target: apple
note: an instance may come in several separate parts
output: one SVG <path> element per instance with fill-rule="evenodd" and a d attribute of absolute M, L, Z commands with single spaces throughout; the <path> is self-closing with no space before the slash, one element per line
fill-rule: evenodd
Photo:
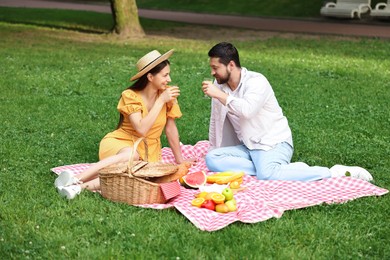
<path fill-rule="evenodd" d="M 226 202 L 227 201 L 233 199 L 233 192 L 230 188 L 226 188 L 222 191 L 222 195 L 226 196 L 225 197 Z"/>
<path fill-rule="evenodd" d="M 237 210 L 236 202 L 233 198 L 232 200 L 229 200 L 225 202 L 225 204 L 228 208 L 229 212 L 232 212 Z"/>
<path fill-rule="evenodd" d="M 214 212 L 215 208 L 215 203 L 211 200 L 206 200 L 201 204 L 201 208 L 205 208 L 211 210 L 213 210 Z"/>
<path fill-rule="evenodd" d="M 232 204 L 233 202 L 235 206 L 236 204 L 237 206 L 237 203 L 235 199 L 234 198 L 230 200 Z"/>
<path fill-rule="evenodd" d="M 225 213 L 229 212 L 229 208 L 226 204 L 222 203 L 223 204 L 217 204 L 215 207 L 215 211 L 221 213 Z"/>

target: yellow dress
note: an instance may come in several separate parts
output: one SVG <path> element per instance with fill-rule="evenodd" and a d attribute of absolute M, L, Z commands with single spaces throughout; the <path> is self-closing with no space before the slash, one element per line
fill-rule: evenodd
<path fill-rule="evenodd" d="M 134 143 L 140 136 L 133 127 L 129 119 L 129 115 L 136 112 L 141 112 L 143 118 L 148 115 L 148 111 L 140 94 L 136 91 L 127 88 L 122 94 L 117 107 L 118 111 L 123 115 L 124 119 L 121 127 L 107 134 L 100 142 L 99 155 L 100 160 L 116 154 L 122 149 L 126 147 L 133 147 Z M 175 102 L 169 102 L 164 105 L 159 114 L 155 122 L 147 134 L 144 140 L 147 144 L 147 161 L 152 162 L 161 161 L 161 142 L 160 138 L 165 127 L 166 123 L 168 117 L 173 118 L 180 118 L 182 115 L 179 105 Z M 146 160 L 146 152 L 145 145 L 142 141 L 138 147 L 137 151 L 142 160 Z"/>

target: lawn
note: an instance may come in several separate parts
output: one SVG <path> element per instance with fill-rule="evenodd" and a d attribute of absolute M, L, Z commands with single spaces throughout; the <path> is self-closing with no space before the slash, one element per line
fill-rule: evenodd
<path fill-rule="evenodd" d="M 373 174 L 377 186 L 390 189 L 389 133 L 390 77 L 390 58 L 389 40 L 282 34 L 197 26 L 192 28 L 183 24 L 141 20 L 147 34 L 147 38 L 119 42 L 105 34 L 112 24 L 110 15 L 85 12 L 44 10 L 26 10 L 11 8 L 0 8 L 0 74 L 1 108 L 0 229 L 0 255 L 5 259 L 31 258 L 36 259 L 226 259 L 388 259 L 390 255 L 389 195 L 362 198 L 343 204 L 322 205 L 286 212 L 281 218 L 253 224 L 234 223 L 219 231 L 209 233 L 199 230 L 180 213 L 172 209 L 161 210 L 147 209 L 106 201 L 98 193 L 85 192 L 71 202 L 59 197 L 53 185 L 55 176 L 50 170 L 54 166 L 96 161 L 100 138 L 115 128 L 118 118 L 116 106 L 120 93 L 130 84 L 129 79 L 135 72 L 134 65 L 140 56 L 153 48 L 163 52 L 175 47 L 176 53 L 171 57 L 173 81 L 181 87 L 180 105 L 184 116 L 177 121 L 182 143 L 191 144 L 207 139 L 210 107 L 209 100 L 201 98 L 200 81 L 209 74 L 207 52 L 219 40 L 232 41 L 240 51 L 242 65 L 249 69 L 261 72 L 269 79 L 292 128 L 295 144 L 294 161 L 303 161 L 313 165 L 331 166 L 336 163 L 364 166 Z"/>

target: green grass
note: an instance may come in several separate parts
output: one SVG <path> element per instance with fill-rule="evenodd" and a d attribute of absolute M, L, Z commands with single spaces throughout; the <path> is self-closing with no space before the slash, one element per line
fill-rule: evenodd
<path fill-rule="evenodd" d="M 182 89 L 180 100 L 183 117 L 177 121 L 183 143 L 192 144 L 207 138 L 209 110 L 209 101 L 202 98 L 199 81 L 208 73 L 207 50 L 224 36 L 219 34 L 225 29 L 197 27 L 195 31 L 210 36 L 203 38 L 182 33 L 192 29 L 184 25 L 143 20 L 143 25 L 148 35 L 145 39 L 118 42 L 104 34 L 87 34 L 82 31 L 105 32 L 111 27 L 109 15 L 103 16 L 95 23 L 96 14 L 84 12 L 83 22 L 71 11 L 45 12 L 45 16 L 54 18 L 43 26 L 36 26 L 39 15 L 29 11 L 10 8 L 0 8 L 0 100 L 1 141 L 0 156 L 0 255 L 5 259 L 39 258 L 48 259 L 162 259 L 359 259 L 386 259 L 390 257 L 389 196 L 361 198 L 344 204 L 324 205 L 286 212 L 281 218 L 253 224 L 234 223 L 219 231 L 211 233 L 200 231 L 181 214 L 173 209 L 161 210 L 145 209 L 107 201 L 98 194 L 84 192 L 74 200 L 67 201 L 59 197 L 53 185 L 55 177 L 50 168 L 61 165 L 96 161 L 99 141 L 109 131 L 115 128 L 118 118 L 116 106 L 121 91 L 127 87 L 137 59 L 148 51 L 155 48 L 163 52 L 174 47 L 177 51 L 172 58 L 172 78 Z M 243 30 L 231 30 L 226 39 L 238 45 L 243 66 L 263 73 L 270 81 L 289 121 L 294 135 L 295 149 L 294 161 L 304 161 L 314 165 L 331 166 L 335 163 L 361 165 L 373 173 L 376 185 L 389 189 L 390 121 L 388 111 L 390 100 L 390 60 L 384 58 L 390 56 L 389 41 L 376 39 L 275 34 L 265 35 L 248 30 L 249 37 L 242 37 Z M 10 23 L 9 18 L 18 13 L 20 17 Z"/>

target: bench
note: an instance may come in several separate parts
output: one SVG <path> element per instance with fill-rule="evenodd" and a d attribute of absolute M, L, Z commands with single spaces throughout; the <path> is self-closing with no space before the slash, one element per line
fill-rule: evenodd
<path fill-rule="evenodd" d="M 372 10 L 370 15 L 375 18 L 390 18 L 390 0 L 388 0 L 387 3 L 378 3 L 373 10 Z"/>
<path fill-rule="evenodd" d="M 371 0 L 337 0 L 336 3 L 332 2 L 330 2 L 326 3 L 326 5 L 322 7 L 320 11 L 321 15 L 326 16 L 333 17 L 346 18 L 350 18 L 352 19 L 356 17 L 360 19 L 361 18 L 361 14 L 368 13 L 371 9 Z"/>

